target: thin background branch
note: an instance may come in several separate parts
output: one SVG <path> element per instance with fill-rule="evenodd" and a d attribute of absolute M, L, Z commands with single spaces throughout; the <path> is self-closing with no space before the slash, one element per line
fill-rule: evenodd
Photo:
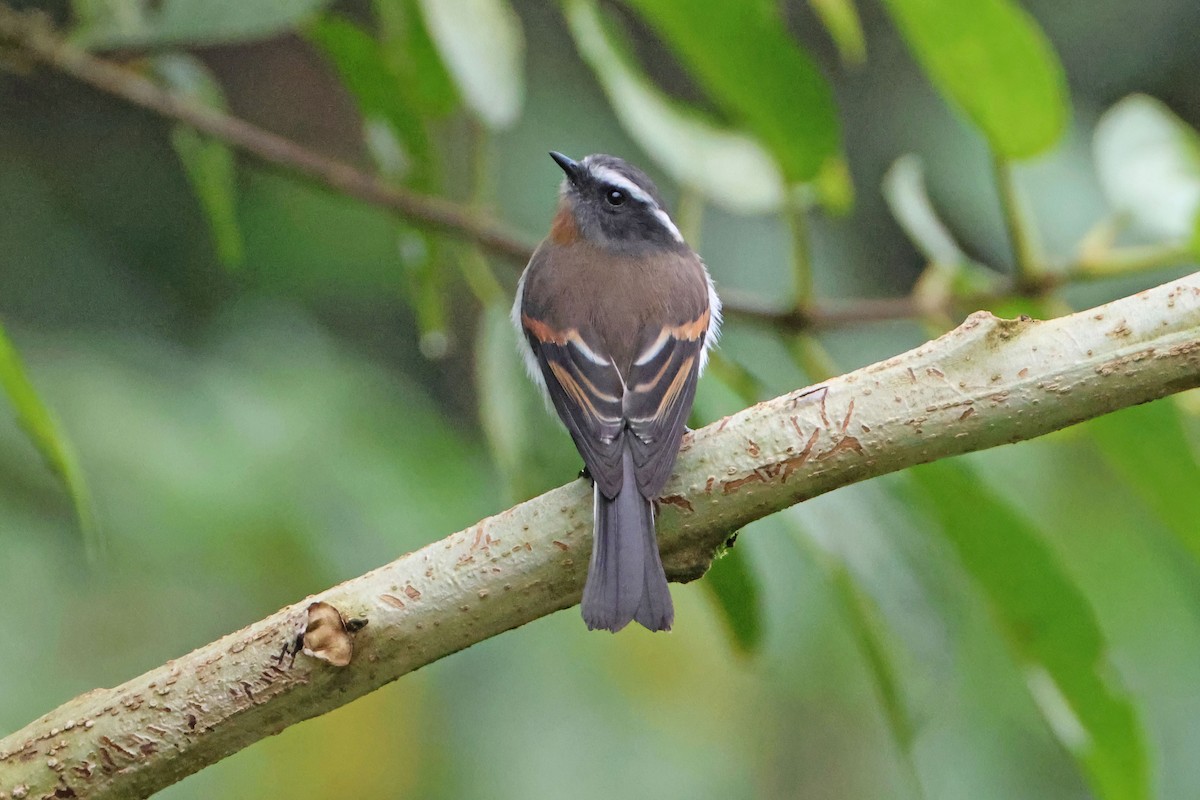
<path fill-rule="evenodd" d="M 0 52 L 59 71 L 91 87 L 172 120 L 180 121 L 263 162 L 307 178 L 337 192 L 390 211 L 415 224 L 472 242 L 492 253 L 523 265 L 532 253 L 533 243 L 472 207 L 398 187 L 342 161 L 321 154 L 222 111 L 202 105 L 162 87 L 132 69 L 92 55 L 64 40 L 41 12 L 19 12 L 0 2 Z M 809 330 L 949 313 L 984 306 L 1014 296 L 1039 296 L 1070 280 L 1092 280 L 1126 272 L 1187 263 L 1194 260 L 1189 249 L 1175 244 L 1158 247 L 1115 250 L 1103 257 L 1092 256 L 1054 272 L 1028 269 L 990 293 L 965 297 L 945 297 L 937 307 L 930 308 L 911 297 L 860 299 L 818 304 L 810 296 L 804 308 L 784 307 L 726 290 L 722 292 L 727 315 L 785 330 Z M 1007 164 L 997 172 L 1006 190 L 1011 188 Z M 1018 224 L 1016 209 L 1006 204 L 1011 224 Z M 1032 257 L 1021 247 L 1022 265 Z"/>

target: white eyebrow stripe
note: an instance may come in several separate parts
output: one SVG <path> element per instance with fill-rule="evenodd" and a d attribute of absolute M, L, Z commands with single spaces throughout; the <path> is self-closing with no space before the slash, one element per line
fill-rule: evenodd
<path fill-rule="evenodd" d="M 601 166 L 588 167 L 594 178 L 604 183 L 610 184 L 627 192 L 631 197 L 658 210 L 658 204 L 647 192 L 620 173 L 610 168 Z"/>
<path fill-rule="evenodd" d="M 663 227 L 678 243 L 684 240 L 680 232 L 667 213 L 658 204 L 653 197 L 626 177 L 615 170 L 601 166 L 587 166 L 594 178 L 602 182 L 623 190 L 633 198 L 647 205 Z"/>
<path fill-rule="evenodd" d="M 682 235 L 669 216 L 662 208 L 655 207 L 653 212 L 655 216 L 676 241 L 682 243 L 684 242 Z"/>

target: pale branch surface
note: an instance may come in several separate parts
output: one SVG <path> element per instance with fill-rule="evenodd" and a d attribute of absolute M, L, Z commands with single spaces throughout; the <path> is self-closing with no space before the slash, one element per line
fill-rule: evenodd
<path fill-rule="evenodd" d="M 295 722 L 327 712 L 457 650 L 579 602 L 591 545 L 591 492 L 583 481 L 574 481 L 292 606 L 113 689 L 98 689 L 75 699 L 0 741 L 0 798 L 131 798 L 151 793 Z M 953 331 L 910 352 L 831 380 L 815 393 L 802 390 L 756 405 L 696 432 L 687 440 L 661 506 L 660 538 L 668 573 L 678 581 L 701 576 L 730 532 L 758 518 L 838 487 L 935 459 L 1032 438 L 1083 420 L 1200 385 L 1200 272 L 1110 304 L 1051 321 L 1003 320 L 978 312 Z M 296 637 L 304 637 L 305 651 L 294 652 Z"/>

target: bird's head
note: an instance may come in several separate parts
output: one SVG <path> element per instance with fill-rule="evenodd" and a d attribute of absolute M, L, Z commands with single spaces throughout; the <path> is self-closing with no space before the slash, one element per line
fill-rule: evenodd
<path fill-rule="evenodd" d="M 655 185 L 642 170 L 615 156 L 594 153 L 578 161 L 557 152 L 550 152 L 566 176 L 561 188 L 561 204 L 551 236 L 563 243 L 579 238 L 609 250 L 632 253 L 658 249 L 678 250 L 688 248 L 680 233 L 668 214 Z"/>

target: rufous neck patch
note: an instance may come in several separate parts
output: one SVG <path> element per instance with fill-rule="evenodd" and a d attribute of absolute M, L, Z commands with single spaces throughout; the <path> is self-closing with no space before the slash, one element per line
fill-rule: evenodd
<path fill-rule="evenodd" d="M 549 236 L 554 243 L 561 245 L 567 245 L 576 242 L 579 237 L 579 231 L 572 211 L 565 202 L 560 207 L 553 221 Z"/>

